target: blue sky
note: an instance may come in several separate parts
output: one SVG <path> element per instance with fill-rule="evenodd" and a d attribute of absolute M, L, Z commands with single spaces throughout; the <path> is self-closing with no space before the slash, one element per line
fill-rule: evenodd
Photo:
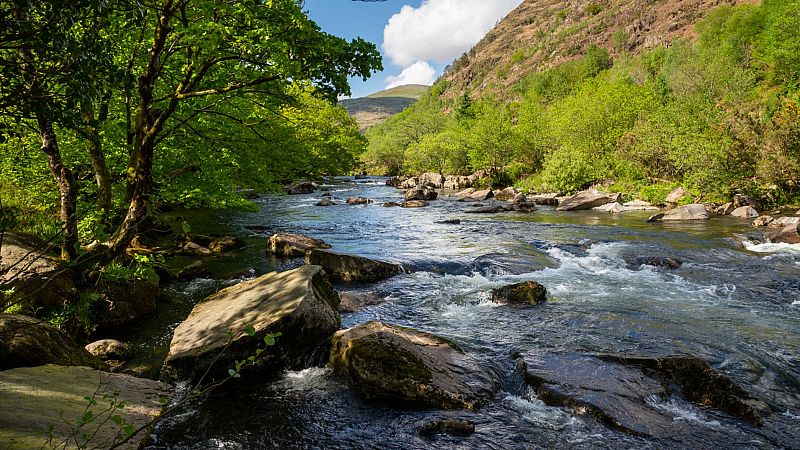
<path fill-rule="evenodd" d="M 501 18 L 523 0 L 388 0 L 381 2 L 342 0 L 306 0 L 305 7 L 311 17 L 324 31 L 348 39 L 360 37 L 376 44 L 384 57 L 384 71 L 376 74 L 366 82 L 359 79 L 351 79 L 352 97 L 361 97 L 388 87 L 410 83 L 431 84 L 441 73 L 444 67 L 473 45 Z"/>

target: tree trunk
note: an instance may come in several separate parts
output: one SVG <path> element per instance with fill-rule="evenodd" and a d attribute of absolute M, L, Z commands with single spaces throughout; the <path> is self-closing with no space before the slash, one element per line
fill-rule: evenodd
<path fill-rule="evenodd" d="M 111 212 L 111 178 L 107 167 L 102 145 L 102 141 L 96 128 L 92 128 L 87 137 L 86 145 L 91 157 L 92 164 L 98 189 L 98 197 L 97 204 L 99 209 L 104 215 Z"/>
<path fill-rule="evenodd" d="M 60 217 L 63 227 L 63 238 L 62 257 L 72 259 L 76 258 L 78 243 L 77 218 L 77 199 L 78 187 L 72 171 L 63 164 L 52 122 L 47 118 L 43 112 L 36 112 L 37 119 L 42 145 L 41 149 L 47 157 L 48 165 L 54 176 L 59 187 L 60 197 Z"/>

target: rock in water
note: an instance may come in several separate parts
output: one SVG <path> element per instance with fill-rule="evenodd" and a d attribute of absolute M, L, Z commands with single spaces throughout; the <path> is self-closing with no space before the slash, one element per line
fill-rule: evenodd
<path fill-rule="evenodd" d="M 637 257 L 626 258 L 627 266 L 630 269 L 637 269 L 643 265 L 647 265 L 656 267 L 660 267 L 668 269 L 678 269 L 683 265 L 683 261 L 677 258 L 672 257 L 654 256 L 641 256 Z"/>
<path fill-rule="evenodd" d="M 742 206 L 732 211 L 730 214 L 731 217 L 747 219 L 751 219 L 759 217 L 758 211 L 754 208 L 750 206 Z"/>
<path fill-rule="evenodd" d="M 0 370 L 48 364 L 56 364 L 62 366 L 85 366 L 97 369 L 107 370 L 108 366 L 75 342 L 62 331 L 47 323 L 28 316 L 12 314 L 0 314 Z"/>
<path fill-rule="evenodd" d="M 609 203 L 601 206 L 592 208 L 594 210 L 615 214 L 621 213 L 629 210 L 618 202 L 612 202 L 614 203 Z"/>
<path fill-rule="evenodd" d="M 16 299 L 27 309 L 35 309 L 39 307 L 59 307 L 71 303 L 75 300 L 77 291 L 74 284 L 71 271 L 61 268 L 49 252 L 53 249 L 51 245 L 42 243 L 31 237 L 12 233 L 5 233 L 0 248 L 0 291 L 14 289 Z"/>
<path fill-rule="evenodd" d="M 159 287 L 147 280 L 132 279 L 128 280 L 106 280 L 98 286 L 99 299 L 90 306 L 94 325 L 99 329 L 107 329 L 127 324 L 156 310 L 157 306 L 156 301 L 159 294 Z"/>
<path fill-rule="evenodd" d="M 496 303 L 506 303 L 518 305 L 535 305 L 546 301 L 546 288 L 540 284 L 534 281 L 526 281 L 528 282 L 519 283 L 491 290 L 492 301 Z"/>
<path fill-rule="evenodd" d="M 503 205 L 498 204 L 496 205 L 492 205 L 473 208 L 466 210 L 465 213 L 484 214 L 493 214 L 497 213 L 506 212 L 512 209 L 507 207 Z"/>
<path fill-rule="evenodd" d="M 38 448 L 77 448 L 74 424 L 78 423 L 85 414 L 88 404 L 84 397 L 89 396 L 96 392 L 97 407 L 93 408 L 95 419 L 79 430 L 90 437 L 85 448 L 109 448 L 120 431 L 120 427 L 110 420 L 111 412 L 102 412 L 108 405 L 102 395 L 118 392 L 117 402 L 124 402 L 126 407 L 112 411 L 136 429 L 144 426 L 162 413 L 171 394 L 171 388 L 164 383 L 120 374 L 112 374 L 85 367 L 70 367 L 54 365 L 45 365 L 40 367 L 20 368 L 0 372 L 0 397 L 3 403 L 0 412 L 0 449 L 23 450 Z M 145 431 L 136 435 L 121 448 L 139 448 L 147 439 L 149 432 Z M 47 429 L 52 426 L 52 441 L 48 441 Z M 77 440 L 84 444 L 84 439 L 78 436 Z"/>
<path fill-rule="evenodd" d="M 176 328 L 165 365 L 180 379 L 196 379 L 210 368 L 213 374 L 225 374 L 235 360 L 243 360 L 256 354 L 256 350 L 263 347 L 263 337 L 268 334 L 283 333 L 273 347 L 267 347 L 257 361 L 260 368 L 272 370 L 284 367 L 301 368 L 312 361 L 317 352 L 340 326 L 340 318 L 338 313 L 339 299 L 320 266 L 304 266 L 287 272 L 273 272 L 222 290 L 196 305 L 187 319 Z M 256 332 L 252 337 L 243 332 L 250 326 Z M 229 331 L 233 331 L 233 344 L 223 352 L 230 341 Z M 216 357 L 217 362 L 210 366 Z"/>
<path fill-rule="evenodd" d="M 370 398 L 387 399 L 415 406 L 426 406 L 447 409 L 473 409 L 495 392 L 496 385 L 492 377 L 471 358 L 451 342 L 437 336 L 408 328 L 372 321 L 337 333 L 333 336 L 330 365 L 334 371 L 344 377 L 353 388 Z"/>
<path fill-rule="evenodd" d="M 373 200 L 362 197 L 352 197 L 347 199 L 346 203 L 349 205 L 357 205 L 368 204 L 373 203 Z"/>
<path fill-rule="evenodd" d="M 471 421 L 451 419 L 442 419 L 438 420 L 434 420 L 426 423 L 419 428 L 417 432 L 420 436 L 427 437 L 431 437 L 437 434 L 447 434 L 453 436 L 469 436 L 475 432 L 475 423 Z"/>
<path fill-rule="evenodd" d="M 325 197 L 315 204 L 315 206 L 334 206 L 338 204 L 329 197 Z"/>
<path fill-rule="evenodd" d="M 704 204 L 691 204 L 689 205 L 681 206 L 664 213 L 660 220 L 665 222 L 668 221 L 679 221 L 702 220 L 706 220 L 710 217 Z"/>
<path fill-rule="evenodd" d="M 438 193 L 434 190 L 426 186 L 408 190 L 405 194 L 405 200 L 409 201 L 413 200 L 417 200 L 426 201 L 434 200 L 438 197 Z"/>
<path fill-rule="evenodd" d="M 427 201 L 423 200 L 407 200 L 409 201 L 404 201 L 400 206 L 404 208 L 419 208 L 428 206 L 428 205 Z"/>
<path fill-rule="evenodd" d="M 306 252 L 312 249 L 328 249 L 332 247 L 324 241 L 300 234 L 281 233 L 272 235 L 267 242 L 267 252 L 285 256 L 304 256 Z"/>
<path fill-rule="evenodd" d="M 800 244 L 800 225 L 794 224 L 796 225 L 789 225 L 770 232 L 768 236 L 770 241 L 774 243 Z"/>
<path fill-rule="evenodd" d="M 402 269 L 397 265 L 381 261 L 372 260 L 367 258 L 339 253 L 327 250 L 314 249 L 306 253 L 305 263 L 311 265 L 318 265 L 325 269 L 325 270 L 332 280 L 347 282 L 364 282 L 379 281 L 391 277 L 400 273 Z"/>
<path fill-rule="evenodd" d="M 224 236 L 222 237 L 216 238 L 209 244 L 208 248 L 212 251 L 216 253 L 222 253 L 243 248 L 245 244 L 240 238 L 231 236 Z"/>
<path fill-rule="evenodd" d="M 557 210 L 562 211 L 584 210 L 593 208 L 618 201 L 621 197 L 620 194 L 616 194 L 610 195 L 594 189 L 580 192 L 570 197 L 559 203 Z"/>
<path fill-rule="evenodd" d="M 753 228 L 754 227 L 762 227 L 770 225 L 771 223 L 775 221 L 775 218 L 769 215 L 762 215 L 754 220 L 752 223 Z"/>
<path fill-rule="evenodd" d="M 317 188 L 317 184 L 307 181 L 299 181 L 291 183 L 286 189 L 289 195 L 296 195 L 309 194 L 314 192 Z"/>
<path fill-rule="evenodd" d="M 384 299 L 374 292 L 339 292 L 340 302 L 338 311 L 341 313 L 350 313 L 360 311 L 366 307 L 378 304 L 382 302 Z"/>
<path fill-rule="evenodd" d="M 105 339 L 93 342 L 85 346 L 86 350 L 93 355 L 103 360 L 126 360 L 130 355 L 130 349 L 127 343 L 112 339 Z"/>

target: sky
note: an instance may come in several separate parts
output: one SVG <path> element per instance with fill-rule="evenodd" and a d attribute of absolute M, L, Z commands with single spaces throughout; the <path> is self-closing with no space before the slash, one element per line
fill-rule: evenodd
<path fill-rule="evenodd" d="M 479 41 L 500 19 L 522 2 L 522 0 L 390 0 L 382 1 L 324 0 L 306 0 L 305 8 L 311 18 L 326 32 L 348 39 L 359 37 L 376 44 L 383 56 L 384 71 L 374 74 L 366 83 L 359 78 L 351 79 L 352 97 L 361 97 L 392 87 L 405 84 L 432 84 L 441 74 L 444 68 Z"/>

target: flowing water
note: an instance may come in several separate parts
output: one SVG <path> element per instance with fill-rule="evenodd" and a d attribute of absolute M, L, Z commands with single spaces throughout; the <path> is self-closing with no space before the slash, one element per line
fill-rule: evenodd
<path fill-rule="evenodd" d="M 470 205 L 442 198 L 421 209 L 385 208 L 379 203 L 400 200 L 402 192 L 383 185 L 382 179 L 361 183 L 334 183 L 329 186 L 340 206 L 314 207 L 321 193 L 297 196 L 270 196 L 259 199 L 259 213 L 205 212 L 186 219 L 197 229 L 247 235 L 250 246 L 232 259 L 218 258 L 210 261 L 212 268 L 232 281 L 197 280 L 170 286 L 166 310 L 157 321 L 160 332 L 139 346 L 165 348 L 172 330 L 195 302 L 222 286 L 266 271 L 288 269 L 301 262 L 271 259 L 262 252 L 266 236 L 276 232 L 297 232 L 324 239 L 337 251 L 397 262 L 409 273 L 376 284 L 337 287 L 381 294 L 387 301 L 341 317 L 345 328 L 373 319 L 411 327 L 452 339 L 495 374 L 503 387 L 494 399 L 476 412 L 402 409 L 360 398 L 323 367 L 286 373 L 275 381 L 231 387 L 160 422 L 148 448 L 244 449 L 255 448 L 364 448 L 388 449 L 445 448 L 800 448 L 800 250 L 798 246 L 756 245 L 745 250 L 726 238 L 751 229 L 748 224 L 720 217 L 698 224 L 646 224 L 647 213 L 558 212 L 546 206 L 534 213 L 465 214 Z M 621 353 L 648 356 L 690 354 L 704 359 L 771 406 L 772 414 L 761 428 L 679 399 L 650 399 L 651 405 L 674 418 L 675 435 L 658 438 L 636 437 L 608 429 L 580 411 L 543 405 L 515 372 L 513 353 L 543 354 L 556 350 Z M 513 308 L 489 302 L 491 288 L 533 279 L 548 288 L 549 302 L 532 308 Z M 468 437 L 419 437 L 416 428 L 434 418 L 458 418 L 476 422 L 476 432 Z M 632 257 L 669 256 L 685 261 L 677 270 L 630 265 Z M 359 195 L 376 200 L 375 204 L 348 207 L 340 200 Z M 461 224 L 441 224 L 444 219 L 461 219 Z"/>

